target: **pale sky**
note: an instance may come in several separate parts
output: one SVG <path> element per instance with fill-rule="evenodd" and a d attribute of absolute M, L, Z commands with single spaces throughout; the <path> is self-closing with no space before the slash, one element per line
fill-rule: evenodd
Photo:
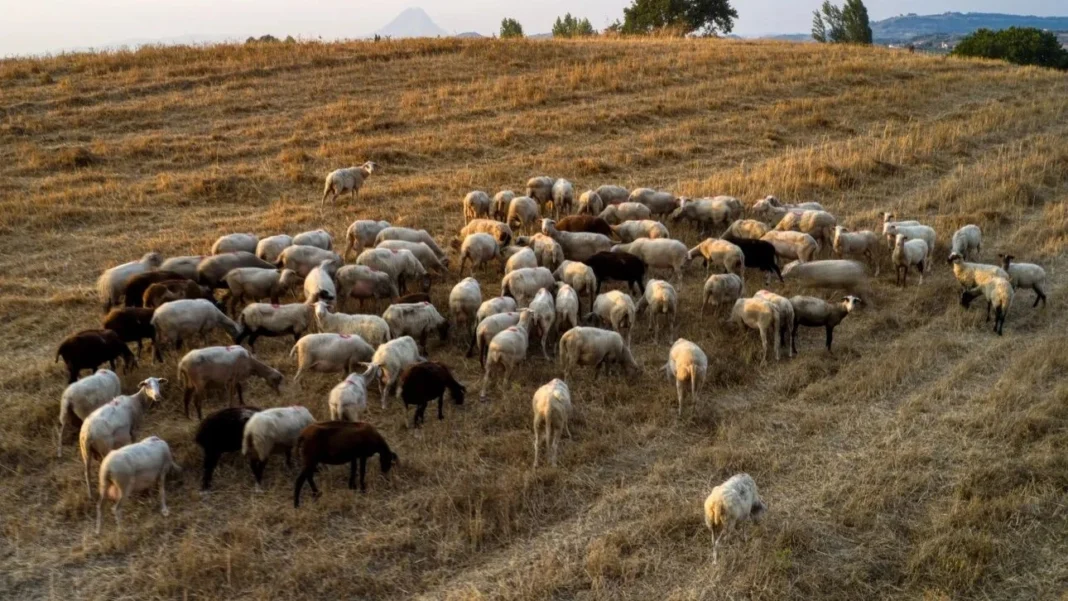
<path fill-rule="evenodd" d="M 379 0 L 0 0 L 0 56 L 60 51 L 64 49 L 105 46 L 136 40 L 163 40 L 187 36 L 240 39 L 270 33 L 276 36 L 317 37 L 328 39 L 362 37 L 381 27 L 406 7 L 421 6 L 439 26 L 453 33 L 473 30 L 486 35 L 496 32 L 503 17 L 517 18 L 527 33 L 549 32 L 556 17 L 568 12 L 587 18 L 599 30 L 618 17 L 631 0 L 406 0 L 396 4 Z M 1068 0 L 870 0 L 866 2 L 873 21 L 909 12 L 928 14 L 950 11 L 971 12 L 998 12 L 1041 15 L 1068 15 Z M 812 12 L 823 0 L 734 0 L 739 16 L 733 33 L 745 36 L 772 33 L 801 33 L 809 31 Z"/>

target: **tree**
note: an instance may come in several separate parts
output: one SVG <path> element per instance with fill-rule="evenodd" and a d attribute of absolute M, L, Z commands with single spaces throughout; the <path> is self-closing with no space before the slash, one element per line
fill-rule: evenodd
<path fill-rule="evenodd" d="M 956 45 L 951 54 L 957 56 L 976 57 L 1005 60 L 1016 64 L 1048 67 L 1068 70 L 1068 51 L 1063 48 L 1055 34 L 1035 28 L 1012 27 L 1007 29 L 996 31 L 981 29 L 965 37 Z"/>
<path fill-rule="evenodd" d="M 844 5 L 840 8 L 832 4 L 829 0 L 825 0 L 820 10 L 814 12 L 812 31 L 812 37 L 817 41 L 823 43 L 838 43 L 871 44 L 873 40 L 868 13 L 862 0 L 846 0 Z"/>
<path fill-rule="evenodd" d="M 594 35 L 596 33 L 589 20 L 584 18 L 580 20 L 568 13 L 562 18 L 558 17 L 552 29 L 552 33 L 554 37 L 562 37 L 566 38 L 588 36 Z"/>
<path fill-rule="evenodd" d="M 685 34 L 696 32 L 701 35 L 715 35 L 719 33 L 728 33 L 732 30 L 734 19 L 738 18 L 737 12 L 731 5 L 729 0 L 632 0 L 632 5 L 624 9 L 624 19 L 618 30 L 625 34 L 644 34 L 660 29 L 677 29 Z"/>
<path fill-rule="evenodd" d="M 504 18 L 501 23 L 500 36 L 502 39 L 509 38 L 520 38 L 524 37 L 523 29 L 520 23 L 514 19 L 510 18 Z"/>

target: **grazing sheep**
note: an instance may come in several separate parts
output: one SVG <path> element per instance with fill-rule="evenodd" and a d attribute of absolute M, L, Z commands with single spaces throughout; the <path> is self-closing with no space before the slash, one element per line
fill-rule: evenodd
<path fill-rule="evenodd" d="M 256 491 L 262 493 L 262 481 L 267 461 L 271 455 L 281 453 L 285 455 L 287 466 L 291 464 L 292 449 L 296 446 L 302 430 L 315 421 L 311 413 L 306 407 L 297 406 L 264 409 L 254 414 L 246 422 L 243 433 L 241 450 L 243 455 L 249 458 L 250 466 L 254 476 Z"/>
<path fill-rule="evenodd" d="M 173 257 L 164 261 L 159 267 L 159 271 L 166 271 L 180 274 L 184 278 L 194 280 L 198 280 L 198 266 L 206 257 L 203 255 L 195 255 L 191 256 L 183 256 Z"/>
<path fill-rule="evenodd" d="M 293 245 L 283 250 L 274 266 L 292 270 L 305 279 L 311 271 L 326 261 L 331 261 L 338 267 L 345 263 L 338 253 L 313 246 L 303 245 Z"/>
<path fill-rule="evenodd" d="M 603 200 L 597 192 L 593 190 L 587 190 L 581 194 L 578 203 L 577 210 L 577 214 L 582 215 L 596 216 L 603 211 L 605 204 Z"/>
<path fill-rule="evenodd" d="M 113 305 L 118 304 L 129 280 L 138 274 L 159 269 L 164 260 L 158 252 L 151 252 L 144 255 L 140 260 L 123 264 L 106 270 L 101 274 L 96 283 L 96 289 L 104 311 L 109 311 Z"/>
<path fill-rule="evenodd" d="M 358 255 L 366 247 L 373 247 L 380 232 L 391 227 L 390 223 L 386 221 L 364 220 L 356 220 L 348 228 L 346 232 L 347 245 L 342 256 L 346 258 L 354 249 Z"/>
<path fill-rule="evenodd" d="M 759 330 L 763 349 L 762 366 L 767 364 L 769 337 L 771 341 L 776 362 L 780 359 L 780 337 L 775 334 L 780 331 L 781 317 L 778 309 L 775 304 L 767 300 L 759 298 L 742 298 L 735 301 L 729 321 L 736 324 L 742 324 L 749 328 Z"/>
<path fill-rule="evenodd" d="M 670 237 L 667 228 L 660 222 L 653 220 L 643 220 L 639 221 L 625 221 L 618 225 L 614 226 L 610 226 L 616 237 L 623 243 L 629 243 L 641 238 L 657 239 Z"/>
<path fill-rule="evenodd" d="M 69 377 L 68 384 L 76 382 L 82 369 L 94 371 L 106 361 L 114 372 L 116 359 L 122 357 L 124 364 L 124 372 L 128 373 L 130 368 L 137 365 L 137 360 L 120 336 L 112 330 L 101 329 L 99 330 L 83 330 L 67 337 L 59 344 L 55 361 L 62 357 L 67 368 Z"/>
<path fill-rule="evenodd" d="M 734 220 L 722 235 L 723 239 L 729 239 L 733 238 L 740 239 L 759 240 L 767 233 L 772 230 L 767 224 L 760 221 L 749 219 Z"/>
<path fill-rule="evenodd" d="M 474 338 L 465 356 L 472 357 L 477 347 L 481 366 L 484 368 L 490 341 L 498 333 L 509 327 L 516 325 L 520 321 L 521 311 L 514 311 L 490 314 L 478 322 Z M 522 312 L 529 311 L 523 308 Z"/>
<path fill-rule="evenodd" d="M 501 295 L 515 298 L 519 307 L 525 307 L 529 301 L 542 288 L 555 289 L 555 279 L 552 273 L 547 268 L 541 267 L 534 268 L 521 268 L 505 275 L 501 281 Z"/>
<path fill-rule="evenodd" d="M 1011 278 L 1007 272 L 999 266 L 986 264 L 964 262 L 962 255 L 954 253 L 949 255 L 947 262 L 951 264 L 955 276 L 962 288 L 969 289 L 983 285 L 992 278 L 997 277 L 1008 279 L 1011 283 Z"/>
<path fill-rule="evenodd" d="M 378 247 L 389 241 L 397 241 L 406 242 L 414 244 L 425 244 L 438 258 L 443 265 L 448 265 L 448 260 L 445 251 L 438 245 L 434 239 L 426 230 L 401 227 L 386 227 L 377 233 L 373 239 L 373 244 L 367 245 Z"/>
<path fill-rule="evenodd" d="M 671 213 L 670 218 L 673 223 L 683 219 L 695 223 L 700 236 L 710 235 L 715 226 L 721 226 L 725 228 L 731 223 L 733 216 L 732 209 L 733 205 L 729 202 L 731 197 L 720 197 L 691 200 L 684 198 L 679 199 L 679 206 Z"/>
<path fill-rule="evenodd" d="M 508 210 L 510 203 L 517 196 L 515 192 L 510 190 L 504 190 L 498 192 L 493 199 L 491 215 L 493 220 L 503 221 L 507 218 Z"/>
<path fill-rule="evenodd" d="M 432 299 L 430 295 L 425 293 L 409 293 L 397 298 L 394 304 L 428 303 L 432 302 Z"/>
<path fill-rule="evenodd" d="M 428 302 L 421 303 L 391 304 L 383 314 L 383 318 L 389 326 L 391 335 L 395 337 L 410 336 L 418 340 L 420 349 L 425 353 L 427 349 L 427 342 L 431 331 L 436 330 L 441 341 L 447 341 L 450 324 L 437 310 L 434 305 Z"/>
<path fill-rule="evenodd" d="M 355 335 L 325 333 L 304 335 L 295 343 L 290 352 L 289 357 L 297 356 L 298 369 L 293 379 L 294 384 L 298 382 L 301 375 L 305 370 L 323 373 L 340 372 L 351 372 L 354 363 L 370 361 L 376 350 L 359 336 Z"/>
<path fill-rule="evenodd" d="M 333 251 L 333 238 L 331 234 L 325 230 L 321 229 L 316 229 L 300 233 L 293 237 L 292 245 L 299 246 L 310 246 L 317 247 L 324 250 Z"/>
<path fill-rule="evenodd" d="M 704 502 L 704 514 L 706 527 L 711 531 L 713 550 L 713 564 L 718 561 L 718 546 L 731 528 L 743 520 L 750 519 L 758 523 L 767 509 L 759 495 L 755 482 L 747 473 L 737 474 L 713 489 Z"/>
<path fill-rule="evenodd" d="M 393 250 L 382 248 L 365 249 L 356 259 L 356 264 L 365 266 L 389 274 L 391 279 L 401 293 L 407 292 L 407 281 L 418 282 L 419 290 L 423 292 L 429 292 L 433 280 L 430 275 L 412 252 L 407 250 Z"/>
<path fill-rule="evenodd" d="M 457 331 L 468 332 L 473 336 L 477 326 L 476 315 L 482 304 L 481 289 L 478 280 L 472 277 L 467 277 L 454 286 L 450 292 L 449 301 L 449 312 Z"/>
<path fill-rule="evenodd" d="M 556 223 L 556 227 L 559 231 L 577 233 L 598 233 L 610 238 L 613 236 L 612 226 L 606 221 L 598 216 L 590 215 L 570 215 L 565 217 Z"/>
<path fill-rule="evenodd" d="M 1036 294 L 1033 308 L 1038 306 L 1040 301 L 1045 308 L 1047 300 L 1045 291 L 1046 283 L 1046 272 L 1041 266 L 1031 263 L 1015 263 L 1015 256 L 999 254 L 999 258 L 1002 262 L 1002 267 L 1007 273 L 1014 289 L 1025 288 L 1031 288 Z"/>
<path fill-rule="evenodd" d="M 577 261 L 583 261 L 596 253 L 611 250 L 612 242 L 609 237 L 601 234 L 586 232 L 567 232 L 558 230 L 555 226 L 555 222 L 549 218 L 542 221 L 542 232 L 558 243 L 563 250 L 565 259 Z"/>
<path fill-rule="evenodd" d="M 979 227 L 972 224 L 968 224 L 957 230 L 953 235 L 951 241 L 951 253 L 960 254 L 966 261 L 978 255 L 981 250 L 982 231 Z"/>
<path fill-rule="evenodd" d="M 256 246 L 254 254 L 259 258 L 273 264 L 277 262 L 280 254 L 286 248 L 294 244 L 294 238 L 288 235 L 282 234 L 267 237 L 259 240 Z"/>
<path fill-rule="evenodd" d="M 555 305 L 557 330 L 563 332 L 579 325 L 579 314 L 581 304 L 577 293 L 572 286 L 565 284 L 560 284 L 557 288 L 554 305 Z"/>
<path fill-rule="evenodd" d="M 707 307 L 710 303 L 716 310 L 720 304 L 728 304 L 732 306 L 742 296 L 744 285 L 743 278 L 733 273 L 715 274 L 708 277 L 704 285 L 703 291 L 702 314 L 704 314 Z"/>
<path fill-rule="evenodd" d="M 491 235 L 498 243 L 501 247 L 506 246 L 514 239 L 512 231 L 508 224 L 503 222 L 487 219 L 475 219 L 468 223 L 465 227 L 460 230 L 457 241 L 462 241 L 472 234 L 483 233 Z"/>
<path fill-rule="evenodd" d="M 134 440 L 143 420 L 144 411 L 154 403 L 162 400 L 160 389 L 167 379 L 151 377 L 139 383 L 138 392 L 132 395 L 118 396 L 94 410 L 83 421 L 79 434 L 79 449 L 84 468 L 84 476 L 88 497 L 92 498 L 89 477 L 91 459 L 103 459 L 110 451 L 129 444 Z"/>
<path fill-rule="evenodd" d="M 367 410 L 367 396 L 368 384 L 378 376 L 378 367 L 371 363 L 363 373 L 351 373 L 331 390 L 328 397 L 329 419 L 333 421 L 343 421 L 356 422 L 360 420 L 360 415 Z"/>
<path fill-rule="evenodd" d="M 532 236 L 521 236 L 516 239 L 516 244 L 520 246 L 526 246 L 532 249 L 537 260 L 537 266 L 545 267 L 551 270 L 555 270 L 565 259 L 562 247 L 552 238 L 541 233 L 537 233 Z"/>
<path fill-rule="evenodd" d="M 143 340 L 155 341 L 155 330 L 151 324 L 152 317 L 154 310 L 137 307 L 114 308 L 105 317 L 102 323 L 104 329 L 114 331 L 124 343 L 136 341 L 138 350 L 138 358 L 142 354 L 143 346 Z"/>
<path fill-rule="evenodd" d="M 459 250 L 461 259 L 460 263 L 459 274 L 463 275 L 465 266 L 470 260 L 472 273 L 484 264 L 495 259 L 503 263 L 502 248 L 498 242 L 492 235 L 480 232 L 468 235 L 464 238 Z"/>
<path fill-rule="evenodd" d="M 224 388 L 227 401 L 232 406 L 235 389 L 240 403 L 244 406 L 243 391 L 243 384 L 252 376 L 260 377 L 278 394 L 284 379 L 280 372 L 262 362 L 241 346 L 216 346 L 193 350 L 186 354 L 178 364 L 178 381 L 183 389 L 183 401 L 186 419 L 188 419 L 190 400 L 194 403 L 198 419 L 202 419 L 201 401 L 206 397 L 209 387 L 220 386 Z"/>
<path fill-rule="evenodd" d="M 408 406 L 416 406 L 411 423 L 411 429 L 419 428 L 423 424 L 426 407 L 431 400 L 437 399 L 438 419 L 444 420 L 443 405 L 445 393 L 447 389 L 455 404 L 463 405 L 466 388 L 456 380 L 447 366 L 441 363 L 427 361 L 411 365 L 405 369 L 399 380 L 399 393 L 404 403 L 406 412 Z"/>
<path fill-rule="evenodd" d="M 303 284 L 305 304 L 312 305 L 322 300 L 332 303 L 337 299 L 337 291 L 331 273 L 336 272 L 338 265 L 331 259 L 326 259 L 308 273 Z"/>
<path fill-rule="evenodd" d="M 729 232 L 721 239 L 736 245 L 743 253 L 744 267 L 759 269 L 765 273 L 764 284 L 768 285 L 772 273 L 776 274 L 783 282 L 783 274 L 778 266 L 776 249 L 772 244 L 763 240 L 754 240 L 736 237 Z"/>
<path fill-rule="evenodd" d="M 275 269 L 275 264 L 269 263 L 258 258 L 254 254 L 242 251 L 206 257 L 197 266 L 196 280 L 203 285 L 215 289 L 225 286 L 225 277 L 231 270 L 246 267 L 256 267 L 266 269 Z"/>
<path fill-rule="evenodd" d="M 169 302 L 156 309 L 151 320 L 151 325 L 155 328 L 156 336 L 153 346 L 156 359 L 162 362 L 162 350 L 172 343 L 175 349 L 181 349 L 183 341 L 198 335 L 204 340 L 210 331 L 217 328 L 222 329 L 236 342 L 241 332 L 241 327 L 221 311 L 212 302 L 202 299 L 183 299 Z"/>
<path fill-rule="evenodd" d="M 678 295 L 674 287 L 669 283 L 662 280 L 654 279 L 649 281 L 642 297 L 637 303 L 636 314 L 640 315 L 647 310 L 649 311 L 649 327 L 654 330 L 654 341 L 658 340 L 660 327 L 658 316 L 663 315 L 665 320 L 669 323 L 670 335 L 674 337 L 678 307 Z"/>
<path fill-rule="evenodd" d="M 678 406 L 678 415 L 682 416 L 682 409 L 685 386 L 688 382 L 695 409 L 699 403 L 698 390 L 703 387 L 706 380 L 708 368 L 708 358 L 699 346 L 683 338 L 678 338 L 670 349 L 668 361 L 662 368 L 669 377 L 675 380 L 677 390 Z"/>
<path fill-rule="evenodd" d="M 259 239 L 256 235 L 247 233 L 235 233 L 219 237 L 212 245 L 210 255 L 218 255 L 226 253 L 241 251 L 256 254 Z"/>
<path fill-rule="evenodd" d="M 96 535 L 101 533 L 102 511 L 105 498 L 113 499 L 115 503 L 112 510 L 117 526 L 121 525 L 120 513 L 123 500 L 158 483 L 161 509 L 161 514 L 165 517 L 169 515 L 165 497 L 165 480 L 169 472 L 179 472 L 180 468 L 174 461 L 168 444 L 157 436 L 152 436 L 138 442 L 110 451 L 101 463 L 98 482 L 99 498 L 96 508 Z"/>
<path fill-rule="evenodd" d="M 62 451 L 63 431 L 68 420 L 80 422 L 99 407 L 116 397 L 121 395 L 121 384 L 119 378 L 112 370 L 100 369 L 93 374 L 69 384 L 64 391 L 61 397 L 57 429 L 57 457 L 61 457 Z"/>
<path fill-rule="evenodd" d="M 619 365 L 630 374 L 641 370 L 619 332 L 590 327 L 575 327 L 562 335 L 558 344 L 558 360 L 564 371 L 564 380 L 571 380 L 575 366 L 593 366 L 595 370 L 595 377 L 600 375 L 598 369 L 602 369 L 607 373 L 612 365 Z"/>
<path fill-rule="evenodd" d="M 533 416 L 534 446 L 534 458 L 533 467 L 537 469 L 541 443 L 543 439 L 550 463 L 554 468 L 557 464 L 558 449 L 561 436 L 565 432 L 570 439 L 569 420 L 572 410 L 571 396 L 569 386 L 562 380 L 556 378 L 537 389 L 533 396 L 532 404 Z"/>
<path fill-rule="evenodd" d="M 385 240 L 375 247 L 379 248 L 393 250 L 407 250 L 411 252 L 426 270 L 440 276 L 446 275 L 449 262 L 448 257 L 439 257 L 429 246 L 422 242 L 411 242 L 403 240 Z"/>
<path fill-rule="evenodd" d="M 396 284 L 388 273 L 370 267 L 359 265 L 347 265 L 338 269 L 335 276 L 339 297 L 338 309 L 343 309 L 346 301 L 350 299 L 358 299 L 362 309 L 365 299 L 379 300 L 399 297 L 399 291 Z"/>
<path fill-rule="evenodd" d="M 124 304 L 128 307 L 139 307 L 143 306 L 143 300 L 145 291 L 153 284 L 173 280 L 189 280 L 183 274 L 175 271 L 156 270 L 154 271 L 148 271 L 134 275 L 127 281 L 123 291 Z"/>
<path fill-rule="evenodd" d="M 351 335 L 357 335 L 363 339 L 369 344 L 375 347 L 388 341 L 391 337 L 389 326 L 384 319 L 376 315 L 335 313 L 330 311 L 329 306 L 325 301 L 319 301 L 314 306 L 314 314 L 318 330 L 322 333 L 331 333 Z"/>
<path fill-rule="evenodd" d="M 591 308 L 598 289 L 596 276 L 593 268 L 581 262 L 564 260 L 553 274 L 554 278 L 570 286 L 578 294 L 588 294 Z"/>
<path fill-rule="evenodd" d="M 890 226 L 918 226 L 922 225 L 919 221 L 913 220 L 895 220 L 895 214 L 888 212 L 883 212 L 882 233 L 886 240 L 888 250 L 892 250 L 896 239 L 896 233 L 890 233 Z"/>
<path fill-rule="evenodd" d="M 490 218 L 491 200 L 488 194 L 483 191 L 472 191 L 465 196 L 462 202 L 463 213 L 465 224 L 474 219 L 481 217 Z"/>
<path fill-rule="evenodd" d="M 930 269 L 931 263 L 931 256 L 935 247 L 936 234 L 933 228 L 924 225 L 902 226 L 891 224 L 886 227 L 884 231 L 889 235 L 894 235 L 896 244 L 896 236 L 902 234 L 911 239 L 921 239 L 927 244 L 927 254 L 925 258 L 926 269 Z"/>
<path fill-rule="evenodd" d="M 766 233 L 762 240 L 770 243 L 775 247 L 777 255 L 786 260 L 798 260 L 802 262 L 808 262 L 816 260 L 820 247 L 813 237 L 807 234 L 793 231 L 780 231 L 774 230 Z"/>
<path fill-rule="evenodd" d="M 241 332 L 235 340 L 235 344 L 241 344 L 247 337 L 250 349 L 254 350 L 255 341 L 261 336 L 274 337 L 286 335 L 292 335 L 295 343 L 302 336 L 312 328 L 312 309 L 304 303 L 293 303 L 282 305 L 277 305 L 261 303 L 252 303 L 245 307 L 239 317 L 238 322 L 241 328 Z"/>
<path fill-rule="evenodd" d="M 553 295 L 547 288 L 543 288 L 538 291 L 528 307 L 532 314 L 531 328 L 529 333 L 532 337 L 536 333 L 540 338 L 544 359 L 549 360 L 546 345 L 555 321 L 556 314 Z"/>
<path fill-rule="evenodd" d="M 679 205 L 679 201 L 673 194 L 666 192 L 653 190 L 646 188 L 640 188 L 632 191 L 628 200 L 630 202 L 640 203 L 648 207 L 652 215 L 657 216 L 665 216 L 670 214 L 676 210 Z"/>
<path fill-rule="evenodd" d="M 753 297 L 772 302 L 778 310 L 779 314 L 779 333 L 780 347 L 785 350 L 787 357 L 791 357 L 796 355 L 796 345 L 793 340 L 793 333 L 795 330 L 795 323 L 796 317 L 794 311 L 793 306 L 788 299 L 782 296 L 771 292 L 767 290 L 759 290 Z"/>
<path fill-rule="evenodd" d="M 141 304 L 144 308 L 153 309 L 171 301 L 185 299 L 206 299 L 221 309 L 223 306 L 217 301 L 211 288 L 198 284 L 195 280 L 181 279 L 179 280 L 168 280 L 152 284 L 142 294 Z"/>
<path fill-rule="evenodd" d="M 643 220 L 652 218 L 652 213 L 648 206 L 635 202 L 625 202 L 617 205 L 609 204 L 597 216 L 611 225 L 618 224 L 624 221 L 631 220 Z"/>
<path fill-rule="evenodd" d="M 542 207 L 553 201 L 553 186 L 555 182 L 553 178 L 546 176 L 531 177 L 527 182 L 525 192 L 525 196 L 532 198 Z"/>
<path fill-rule="evenodd" d="M 994 308 L 995 318 L 994 330 L 1000 337 L 1003 333 L 1003 326 L 1014 297 L 1014 289 L 1008 279 L 1000 277 L 994 277 L 988 279 L 983 283 L 972 288 L 962 289 L 960 302 L 963 307 L 968 308 L 973 300 L 981 295 L 987 299 L 987 311 L 986 322 L 990 321 L 991 308 Z"/>
<path fill-rule="evenodd" d="M 744 276 L 745 256 L 740 247 L 728 241 L 714 238 L 708 238 L 687 252 L 691 261 L 699 256 L 703 257 L 706 275 L 713 264 L 723 267 L 726 273 L 734 273 L 740 277 Z"/>
<path fill-rule="evenodd" d="M 831 213 L 820 210 L 804 210 L 797 212 L 788 212 L 778 223 L 774 229 L 780 231 L 797 231 L 810 235 L 823 248 L 832 249 L 834 236 L 834 229 L 837 225 L 837 220 Z"/>
<path fill-rule="evenodd" d="M 605 205 L 617 205 L 627 201 L 630 196 L 630 191 L 625 188 L 614 185 L 603 185 L 594 190 Z"/>
<path fill-rule="evenodd" d="M 532 328 L 535 317 L 531 310 L 521 311 L 519 320 L 516 324 L 505 329 L 496 334 L 489 343 L 484 366 L 484 376 L 482 380 L 480 397 L 483 401 L 488 399 L 487 391 L 493 371 L 501 371 L 503 376 L 501 383 L 502 390 L 506 388 L 515 367 L 525 360 L 529 343 L 529 333 Z"/>
<path fill-rule="evenodd" d="M 599 294 L 601 286 L 607 281 L 619 281 L 626 282 L 628 289 L 637 288 L 639 294 L 644 294 L 644 283 L 646 264 L 642 259 L 630 253 L 620 252 L 604 251 L 591 256 L 582 262 L 592 269 L 596 278 L 597 286 L 595 293 Z"/>
<path fill-rule="evenodd" d="M 389 474 L 393 464 L 400 462 L 397 454 L 391 451 L 385 440 L 372 425 L 362 422 L 355 423 L 343 422 L 326 422 L 308 425 L 299 435 L 299 446 L 301 450 L 302 469 L 295 483 L 294 490 L 294 507 L 299 509 L 300 497 L 305 481 L 309 484 L 315 497 L 320 495 L 319 491 L 314 481 L 314 476 L 319 464 L 337 465 L 350 463 L 349 488 L 354 490 L 356 486 L 357 463 L 359 467 L 359 482 L 361 492 L 366 490 L 365 479 L 367 459 L 379 454 L 381 473 L 384 477 Z"/>
<path fill-rule="evenodd" d="M 915 266 L 919 274 L 919 285 L 923 285 L 923 275 L 926 270 L 926 262 L 929 250 L 925 241 L 921 239 L 911 239 L 904 234 L 897 234 L 895 246 L 891 256 L 897 275 L 897 284 L 904 287 L 907 282 L 907 276 L 909 268 Z"/>
<path fill-rule="evenodd" d="M 852 232 L 841 226 L 836 226 L 834 230 L 833 248 L 835 256 L 839 259 L 861 255 L 865 256 L 874 272 L 874 276 L 878 278 L 880 267 L 877 255 L 879 251 L 879 236 L 871 230 L 864 230 L 856 232 Z"/>
<path fill-rule="evenodd" d="M 346 192 L 350 192 L 350 199 L 354 201 L 365 180 L 373 174 L 378 167 L 374 162 L 368 161 L 362 165 L 334 170 L 326 176 L 323 197 L 320 205 L 324 207 L 328 196 L 335 205 L 337 196 Z"/>
<path fill-rule="evenodd" d="M 786 281 L 799 283 L 804 286 L 811 288 L 836 290 L 857 296 L 870 306 L 874 305 L 872 288 L 870 279 L 863 264 L 856 261 L 846 260 L 820 260 L 807 263 L 792 262 L 784 266 L 782 273 Z"/>
<path fill-rule="evenodd" d="M 371 360 L 378 370 L 379 378 L 381 403 L 382 409 L 386 409 L 388 396 L 393 393 L 400 376 L 408 366 L 427 360 L 419 354 L 419 349 L 414 339 L 410 336 L 401 336 L 378 347 Z"/>
<path fill-rule="evenodd" d="M 783 208 L 790 210 L 824 210 L 823 206 L 819 203 L 814 201 L 791 204 L 784 204 L 776 197 L 772 195 L 768 195 L 763 200 L 767 202 L 772 206 Z"/>
<path fill-rule="evenodd" d="M 534 199 L 525 196 L 515 198 L 510 202 L 507 215 L 506 222 L 509 227 L 515 227 L 517 232 L 526 230 L 536 231 L 539 214 L 539 208 L 538 204 Z"/>
<path fill-rule="evenodd" d="M 847 295 L 838 302 L 833 304 L 818 298 L 809 296 L 795 296 L 790 298 L 790 302 L 793 307 L 795 318 L 792 337 L 794 346 L 793 350 L 796 355 L 796 348 L 797 332 L 800 326 L 811 327 L 824 327 L 826 331 L 826 350 L 833 355 L 832 346 L 834 328 L 864 301 L 855 296 Z"/>
<path fill-rule="evenodd" d="M 228 407 L 212 413 L 200 422 L 195 435 L 195 443 L 201 447 L 204 456 L 202 482 L 201 491 L 209 491 L 214 471 L 223 453 L 241 451 L 244 429 L 249 419 L 261 409 L 254 407 L 243 406 L 239 407 Z"/>
<path fill-rule="evenodd" d="M 528 247 L 518 246 L 513 246 L 502 250 L 502 255 L 507 255 L 508 257 L 504 265 L 504 273 L 506 274 L 517 269 L 524 268 L 534 268 L 540 266 L 534 250 Z"/>
<path fill-rule="evenodd" d="M 558 218 L 561 214 L 566 215 L 572 212 L 574 201 L 574 187 L 567 179 L 557 179 L 554 183 L 551 190 L 552 194 L 554 215 Z"/>
<path fill-rule="evenodd" d="M 597 296 L 589 313 L 582 320 L 588 324 L 603 327 L 610 324 L 611 329 L 621 334 L 626 329 L 626 341 L 628 348 L 630 347 L 632 330 L 635 323 L 637 310 L 633 299 L 626 293 L 613 290 Z"/>
<path fill-rule="evenodd" d="M 244 303 L 258 301 L 264 299 L 270 299 L 271 304 L 278 304 L 282 296 L 295 289 L 301 279 L 294 270 L 288 269 L 278 270 L 272 269 L 253 268 L 238 268 L 230 271 L 224 279 L 229 289 L 229 297 L 226 302 L 228 313 L 237 315 L 237 307 Z"/>
<path fill-rule="evenodd" d="M 611 248 L 611 252 L 627 252 L 642 259 L 648 267 L 666 269 L 671 269 L 676 280 L 681 284 L 682 280 L 683 270 L 690 260 L 689 250 L 682 242 L 672 239 L 655 239 L 641 238 L 631 243 L 616 245 Z"/>
<path fill-rule="evenodd" d="M 475 319 L 477 323 L 492 315 L 502 313 L 513 312 L 517 310 L 518 305 L 515 298 L 504 296 L 498 296 L 482 302 L 478 309 Z"/>

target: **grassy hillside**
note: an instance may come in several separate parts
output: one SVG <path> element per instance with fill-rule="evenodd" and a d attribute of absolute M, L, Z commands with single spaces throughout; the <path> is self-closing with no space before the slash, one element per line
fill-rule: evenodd
<path fill-rule="evenodd" d="M 1068 245 L 1068 81 L 1054 72 L 851 47 L 699 40 L 513 42 L 441 40 L 367 44 L 148 49 L 135 53 L 0 61 L 0 365 L 0 598 L 173 599 L 859 599 L 1051 599 L 1068 584 L 1068 367 L 1066 249 Z M 52 432 L 65 377 L 52 359 L 62 337 L 100 322 L 92 285 L 100 270 L 156 249 L 168 256 L 206 251 L 221 233 L 251 231 L 262 235 L 325 227 L 339 239 L 354 218 L 381 218 L 450 238 L 462 223 L 460 200 L 468 190 L 520 189 L 528 177 L 544 173 L 570 178 L 580 190 L 606 183 L 664 188 L 683 194 L 818 200 L 853 228 L 874 228 L 883 209 L 930 223 L 941 233 L 936 257 L 946 257 L 949 233 L 966 222 L 984 228 L 984 261 L 1003 251 L 1045 265 L 1052 277 L 1049 307 L 1032 311 L 1030 292 L 1020 292 L 1001 339 L 991 333 L 980 311 L 961 310 L 951 272 L 941 260 L 922 287 L 896 288 L 888 265 L 876 284 L 877 302 L 839 326 L 834 357 L 822 351 L 822 331 L 803 330 L 799 357 L 761 368 L 756 333 L 732 331 L 698 309 L 703 270 L 691 266 L 683 285 L 679 334 L 700 343 L 712 360 L 702 404 L 676 418 L 674 388 L 659 371 L 669 344 L 639 329 L 634 350 L 643 371 L 627 379 L 595 381 L 587 374 L 571 383 L 577 413 L 557 469 L 531 470 L 530 396 L 559 371 L 533 356 L 514 385 L 485 405 L 477 402 L 478 362 L 463 359 L 459 346 L 432 345 L 431 356 L 455 367 L 471 393 L 468 404 L 428 423 L 420 438 L 406 430 L 396 400 L 383 412 L 373 396 L 368 419 L 383 431 L 404 462 L 390 488 L 372 465 L 367 495 L 346 491 L 347 470 L 331 468 L 320 478 L 325 495 L 295 511 L 290 505 L 294 472 L 272 459 L 263 496 L 254 493 L 248 468 L 238 456 L 222 463 L 211 495 L 198 493 L 200 452 L 191 441 L 196 424 L 181 417 L 173 352 L 163 365 L 144 364 L 123 380 L 127 387 L 152 374 L 173 379 L 141 432 L 169 440 L 185 473 L 169 490 L 170 517 L 162 518 L 154 494 L 129 505 L 121 531 L 106 517 L 104 534 L 97 539 L 71 434 L 58 461 Z M 730 535 L 714 567 L 700 506 L 712 485 L 741 470 L 754 476 L 770 509 L 764 523 Z M 382 166 L 355 202 L 319 211 L 324 173 L 371 159 Z M 303 403 L 325 418 L 327 393 L 340 376 L 314 374 L 276 398 L 257 380 L 245 396 L 259 407 Z M 260 355 L 292 376 L 288 341 L 263 340 Z M 485 297 L 498 291 L 498 275 L 491 269 L 479 274 Z M 671 234 L 695 245 L 696 232 L 673 226 Z M 443 306 L 455 274 L 433 291 Z"/>

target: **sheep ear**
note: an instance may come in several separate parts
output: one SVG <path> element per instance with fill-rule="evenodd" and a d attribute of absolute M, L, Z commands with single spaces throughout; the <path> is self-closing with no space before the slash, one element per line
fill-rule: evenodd
<path fill-rule="evenodd" d="M 168 380 L 165 378 L 161 378 L 159 379 L 158 380 L 158 384 L 162 385 L 168 383 Z"/>

